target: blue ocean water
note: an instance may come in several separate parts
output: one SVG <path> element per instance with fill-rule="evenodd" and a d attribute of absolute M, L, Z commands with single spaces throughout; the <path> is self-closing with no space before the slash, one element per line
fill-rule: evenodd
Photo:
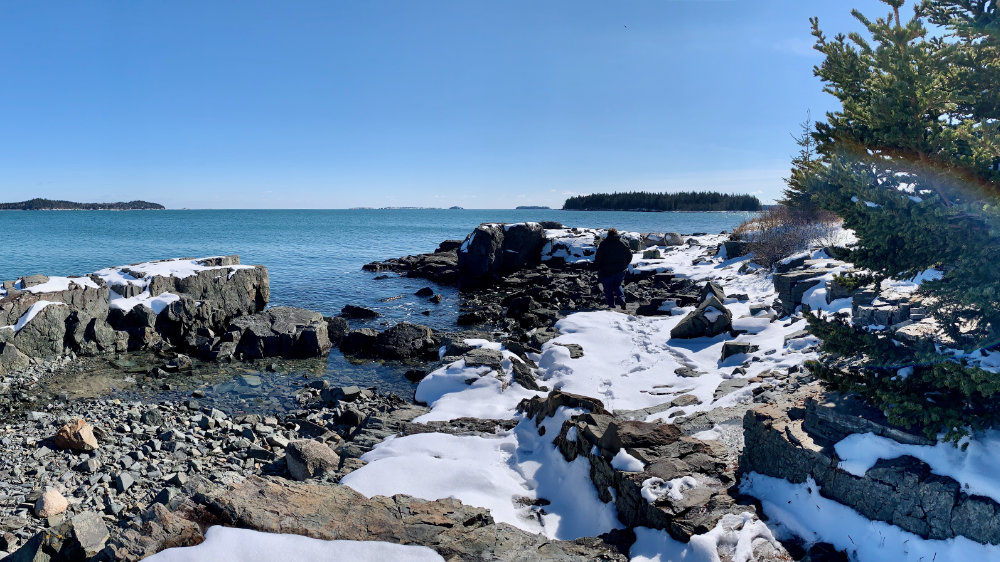
<path fill-rule="evenodd" d="M 361 210 L 178 210 L 156 211 L 0 211 L 0 280 L 15 279 L 26 274 L 82 275 L 102 268 L 163 258 L 239 254 L 243 263 L 267 265 L 271 280 L 271 305 L 301 306 L 332 315 L 347 303 L 374 307 L 386 315 L 379 323 L 391 323 L 406 318 L 438 328 L 452 328 L 457 302 L 451 289 L 436 287 L 446 298 L 440 306 L 411 295 L 428 281 L 395 277 L 373 282 L 375 275 L 361 270 L 361 266 L 371 261 L 433 251 L 442 240 L 463 238 L 482 222 L 556 221 L 568 226 L 616 228 L 641 232 L 672 231 L 683 233 L 727 231 L 749 217 L 750 213 L 682 213 L 588 212 L 553 210 L 483 210 L 365 209 Z M 429 317 L 420 313 L 431 310 Z"/>

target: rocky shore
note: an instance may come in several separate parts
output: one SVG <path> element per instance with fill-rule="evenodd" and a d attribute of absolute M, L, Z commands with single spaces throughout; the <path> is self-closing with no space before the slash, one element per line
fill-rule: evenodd
<path fill-rule="evenodd" d="M 240 265 L 237 257 L 173 260 L 106 269 L 84 278 L 25 278 L 5 283 L 0 299 L 0 374 L 8 413 L 0 422 L 0 549 L 12 560 L 139 560 L 162 550 L 199 544 L 212 524 L 336 539 L 426 546 L 447 560 L 648 560 L 665 553 L 722 560 L 848 560 L 848 548 L 786 531 L 755 484 L 766 477 L 816 485 L 824 497 L 931 541 L 957 537 L 984 545 L 995 544 L 996 501 L 962 492 L 961 485 L 907 456 L 881 461 L 860 477 L 839 468 L 835 445 L 851 434 L 870 432 L 904 443 L 930 445 L 927 439 L 890 425 L 848 398 L 823 392 L 802 364 L 818 357 L 817 340 L 806 332 L 801 305 L 891 321 L 901 335 L 925 320 L 905 287 L 845 289 L 833 278 L 852 269 L 836 248 L 817 248 L 770 271 L 760 269 L 722 234 L 624 233 L 635 254 L 626 279 L 626 312 L 605 310 L 589 265 L 603 231 L 525 223 L 480 225 L 463 241 L 445 241 L 435 252 L 368 264 L 367 270 L 429 279 L 422 296 L 433 300 L 437 283 L 461 288 L 460 332 L 443 333 L 405 322 L 379 331 L 350 325 L 378 311 L 350 305 L 335 319 L 302 309 L 265 308 L 269 292 L 266 268 Z M 392 361 L 417 385 L 412 398 L 354 386 L 332 386 L 306 364 L 335 348 L 354 361 Z M 299 369 L 289 407 L 249 412 L 249 405 L 220 401 L 184 380 L 225 381 L 256 388 Z M 129 396 L 104 383 L 71 398 L 65 380 L 86 380 L 95 361 L 116 361 L 137 392 Z M 144 400 L 142 392 L 175 385 L 172 396 Z"/>

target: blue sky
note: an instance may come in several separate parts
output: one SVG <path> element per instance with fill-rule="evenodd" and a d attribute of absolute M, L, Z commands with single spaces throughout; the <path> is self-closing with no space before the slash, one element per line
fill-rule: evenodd
<path fill-rule="evenodd" d="M 519 1 L 198 1 L 0 2 L 0 202 L 42 197 L 89 201 L 148 199 L 175 208 L 334 208 L 401 205 L 505 208 L 523 204 L 560 205 L 567 195 L 609 191 L 706 189 L 757 194 L 767 201 L 779 196 L 794 144 L 790 136 L 809 110 L 817 117 L 834 106 L 811 71 L 821 58 L 811 50 L 808 17 L 817 15 L 827 34 L 859 29 L 848 10 L 855 6 L 871 16 L 889 12 L 876 0 L 791 0 Z"/>

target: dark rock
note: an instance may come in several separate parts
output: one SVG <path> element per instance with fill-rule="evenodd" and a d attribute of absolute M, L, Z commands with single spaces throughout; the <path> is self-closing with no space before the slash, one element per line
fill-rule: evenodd
<path fill-rule="evenodd" d="M 339 346 L 344 337 L 350 329 L 349 325 L 345 319 L 341 317 L 325 317 L 327 324 L 327 328 L 328 336 L 333 346 Z"/>
<path fill-rule="evenodd" d="M 340 317 L 348 319 L 372 319 L 381 316 L 378 312 L 368 308 L 348 304 L 343 307 L 340 314 Z"/>
<path fill-rule="evenodd" d="M 413 293 L 419 297 L 429 297 L 434 294 L 434 290 L 430 287 L 424 287 Z"/>
<path fill-rule="evenodd" d="M 236 352 L 246 358 L 282 357 L 291 358 L 303 358 L 321 356 L 328 352 L 332 346 L 328 334 L 328 324 L 320 313 L 300 308 L 284 307 L 275 307 L 256 314 L 241 317 L 234 320 L 228 329 L 236 346 Z"/>
<path fill-rule="evenodd" d="M 702 301 L 700 305 L 671 330 L 671 338 L 681 338 L 712 337 L 730 330 L 731 326 L 732 314 L 716 296 L 710 295 Z"/>
<path fill-rule="evenodd" d="M 432 330 L 426 326 L 413 324 L 406 322 L 402 322 L 380 333 L 376 336 L 372 346 L 373 353 L 381 357 L 389 359 L 436 359 L 438 343 Z"/>

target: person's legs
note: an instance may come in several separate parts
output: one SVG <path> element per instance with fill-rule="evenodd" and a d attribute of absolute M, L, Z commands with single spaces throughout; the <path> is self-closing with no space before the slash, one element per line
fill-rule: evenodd
<path fill-rule="evenodd" d="M 615 278 L 613 277 L 599 278 L 599 283 L 601 284 L 606 302 L 609 307 L 614 307 L 616 294 L 615 291 L 616 284 L 615 283 Z"/>
<path fill-rule="evenodd" d="M 624 307 L 625 302 L 623 288 L 622 286 L 627 272 L 622 272 L 616 275 L 612 281 L 612 285 L 614 290 L 613 301 L 609 306 L 613 306 L 618 303 Z"/>

